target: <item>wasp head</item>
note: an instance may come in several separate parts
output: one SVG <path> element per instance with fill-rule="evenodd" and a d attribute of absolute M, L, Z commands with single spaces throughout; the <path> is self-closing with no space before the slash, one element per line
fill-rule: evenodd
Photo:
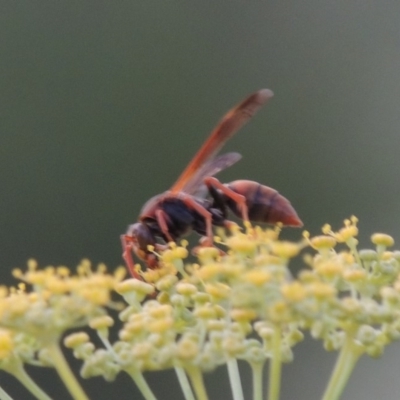
<path fill-rule="evenodd" d="M 154 237 L 149 228 L 145 223 L 140 222 L 129 226 L 125 235 L 121 235 L 122 246 L 123 248 L 123 257 L 129 271 L 133 277 L 141 280 L 142 279 L 140 275 L 136 270 L 132 256 L 132 252 L 140 259 L 146 262 L 148 268 L 156 268 L 158 264 L 156 256 L 149 250 L 149 246 L 156 247 L 156 242 Z"/>

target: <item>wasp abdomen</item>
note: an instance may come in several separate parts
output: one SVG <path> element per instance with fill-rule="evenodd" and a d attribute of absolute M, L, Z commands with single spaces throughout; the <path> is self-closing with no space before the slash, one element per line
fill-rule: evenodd
<path fill-rule="evenodd" d="M 281 223 L 287 226 L 301 226 L 303 225 L 296 212 L 289 201 L 277 191 L 269 187 L 262 185 L 257 182 L 246 180 L 237 180 L 225 185 L 233 191 L 245 197 L 248 210 L 248 215 L 250 220 L 256 222 L 263 222 L 272 224 Z M 243 217 L 237 203 L 232 200 L 227 198 L 226 203 L 229 207 L 238 217 Z"/>

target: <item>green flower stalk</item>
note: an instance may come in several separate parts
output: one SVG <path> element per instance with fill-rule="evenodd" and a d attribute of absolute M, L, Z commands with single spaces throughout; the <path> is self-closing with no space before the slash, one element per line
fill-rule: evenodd
<path fill-rule="evenodd" d="M 99 376 L 110 382 L 121 372 L 128 374 L 146 400 L 156 400 L 154 394 L 144 377 L 144 372 L 174 369 L 185 400 L 209 399 L 203 376 L 221 366 L 227 367 L 233 400 L 244 400 L 238 361 L 245 361 L 250 365 L 253 376 L 253 400 L 279 400 L 282 364 L 294 361 L 293 348 L 309 332 L 313 338 L 321 340 L 326 351 L 339 351 L 338 359 L 322 400 L 339 399 L 358 360 L 364 353 L 375 358 L 382 354 L 386 345 L 400 338 L 400 252 L 387 250 L 395 244 L 390 236 L 378 233 L 372 236 L 373 249 L 358 250 L 358 234 L 357 219 L 352 216 L 337 233 L 327 225 L 323 227 L 322 234 L 312 237 L 306 231 L 298 243 L 279 240 L 280 227 L 265 230 L 258 227 L 247 227 L 244 233 L 235 225 L 228 234 L 221 231 L 216 239 L 219 248 L 200 246 L 195 248 L 197 263 L 188 262 L 187 242 L 169 244 L 168 249 L 158 255 L 159 269 L 144 269 L 139 265 L 134 266 L 140 279 L 125 279 L 120 269 L 109 275 L 102 265 L 94 272 L 85 261 L 74 276 L 65 267 L 40 269 L 31 261 L 27 272 L 17 271 L 13 274 L 24 282 L 18 289 L 3 289 L 0 299 L 0 326 L 5 332 L 3 337 L 0 330 L 0 360 L 18 360 L 19 366 L 27 363 L 55 368 L 75 399 L 87 398 L 69 369 L 60 350 L 60 339 L 67 329 L 89 327 L 90 331 L 76 331 L 65 338 L 64 343 L 83 364 L 80 373 L 83 378 Z M 107 311 L 118 306 L 111 298 L 113 290 L 124 300 L 117 319 Z M 301 257 L 306 265 L 295 277 L 291 272 L 289 263 Z M 0 365 L 5 370 L 17 376 L 17 371 L 9 367 L 13 363 L 4 361 Z M 96 332 L 101 342 L 99 348 L 91 341 L 91 332 Z M 25 351 L 19 350 L 17 337 L 23 337 Z M 118 330 L 118 337 L 115 341 L 109 331 L 112 326 Z M 37 398 L 46 399 L 46 395 L 30 388 Z M 268 380 L 263 374 L 265 364 L 269 364 Z"/>

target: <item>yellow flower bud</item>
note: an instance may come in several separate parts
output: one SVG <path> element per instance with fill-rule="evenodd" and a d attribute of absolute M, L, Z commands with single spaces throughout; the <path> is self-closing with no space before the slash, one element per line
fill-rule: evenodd
<path fill-rule="evenodd" d="M 247 235 L 239 233 L 237 233 L 237 234 L 227 239 L 227 244 L 233 251 L 247 255 L 251 255 L 255 252 L 257 244 L 255 241 L 250 239 Z"/>
<path fill-rule="evenodd" d="M 166 331 L 170 329 L 173 325 L 173 319 L 169 317 L 165 318 L 151 321 L 147 326 L 148 330 L 153 333 L 161 333 Z"/>
<path fill-rule="evenodd" d="M 215 319 L 216 317 L 216 312 L 214 308 L 210 306 L 200 306 L 195 309 L 193 313 L 194 315 L 195 316 L 202 319 Z"/>
<path fill-rule="evenodd" d="M 348 281 L 353 283 L 361 281 L 366 279 L 367 273 L 366 275 L 366 271 L 359 269 L 355 270 L 347 270 L 343 272 L 343 278 Z"/>
<path fill-rule="evenodd" d="M 94 318 L 89 321 L 89 325 L 92 329 L 99 330 L 111 327 L 114 323 L 114 321 L 111 317 L 107 315 L 105 315 L 98 317 Z"/>
<path fill-rule="evenodd" d="M 307 286 L 307 292 L 312 295 L 319 299 L 325 299 L 334 297 L 336 294 L 336 289 L 332 286 L 328 284 L 320 282 L 315 282 Z"/>
<path fill-rule="evenodd" d="M 346 242 L 350 239 L 353 238 L 358 235 L 358 228 L 354 225 L 349 225 L 339 230 L 340 231 L 336 234 L 336 238 L 338 242 Z"/>
<path fill-rule="evenodd" d="M 279 257 L 286 259 L 295 257 L 300 251 L 302 247 L 298 244 L 286 241 L 279 241 L 281 242 L 276 242 L 272 244 L 271 248 L 273 253 Z"/>
<path fill-rule="evenodd" d="M 185 296 L 191 296 L 195 294 L 198 290 L 196 286 L 192 284 L 184 282 L 180 282 L 176 285 L 176 289 L 177 293 L 181 294 Z"/>
<path fill-rule="evenodd" d="M 206 281 L 215 278 L 216 276 L 225 272 L 225 268 L 220 264 L 216 263 L 213 263 L 202 266 L 199 270 L 198 269 L 196 275 L 201 279 Z"/>
<path fill-rule="evenodd" d="M 329 249 L 334 248 L 336 244 L 336 240 L 332 236 L 324 235 L 319 235 L 321 236 L 316 236 L 314 237 L 310 240 L 312 247 L 318 250 L 321 249 Z"/>
<path fill-rule="evenodd" d="M 389 235 L 381 233 L 376 233 L 372 235 L 371 238 L 372 243 L 373 243 L 378 246 L 390 247 L 394 245 L 394 239 Z"/>
<path fill-rule="evenodd" d="M 297 282 L 293 282 L 293 283 L 282 285 L 281 290 L 282 295 L 289 301 L 292 302 L 298 302 L 302 300 L 306 297 L 306 291 L 304 287 L 301 283 Z"/>
<path fill-rule="evenodd" d="M 200 350 L 197 342 L 189 339 L 183 338 L 178 344 L 177 349 L 177 353 L 178 357 L 184 360 L 189 360 L 195 358 L 198 354 Z"/>
<path fill-rule="evenodd" d="M 82 344 L 89 342 L 89 337 L 87 333 L 83 332 L 77 332 L 79 333 L 74 333 L 69 335 L 65 337 L 64 341 L 64 345 L 68 348 L 75 348 L 81 345 Z"/>
<path fill-rule="evenodd" d="M 149 315 L 153 318 L 162 318 L 169 317 L 172 313 L 172 307 L 169 305 L 159 305 L 161 306 L 152 307 L 152 308 L 148 310 Z"/>
<path fill-rule="evenodd" d="M 215 283 L 206 285 L 205 288 L 206 293 L 210 294 L 214 299 L 223 299 L 228 297 L 230 293 L 231 289 L 229 286 L 218 282 Z"/>
<path fill-rule="evenodd" d="M 233 320 L 240 322 L 246 322 L 251 321 L 257 318 L 257 313 L 252 309 L 245 308 L 243 309 L 235 309 L 231 310 L 230 315 Z"/>
<path fill-rule="evenodd" d="M 330 279 L 339 276 L 342 272 L 345 267 L 341 264 L 337 262 L 331 261 L 326 261 L 318 265 L 317 270 L 318 273 L 323 276 Z"/>
<path fill-rule="evenodd" d="M 252 284 L 256 286 L 261 286 L 270 281 L 271 281 L 272 276 L 270 275 L 272 274 L 267 271 L 259 270 L 253 270 L 248 272 L 243 275 L 243 280 Z"/>
<path fill-rule="evenodd" d="M 115 288 L 116 292 L 122 295 L 131 292 L 137 292 L 145 294 L 151 294 L 155 291 L 153 285 L 140 281 L 137 279 L 128 279 L 126 280 L 118 283 Z"/>

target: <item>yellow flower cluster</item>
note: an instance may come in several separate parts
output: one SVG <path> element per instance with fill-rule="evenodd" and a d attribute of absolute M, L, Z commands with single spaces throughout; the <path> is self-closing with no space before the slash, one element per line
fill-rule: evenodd
<path fill-rule="evenodd" d="M 180 246 L 173 244 L 159 256 L 159 268 L 155 270 L 136 268 L 143 280 L 123 279 L 123 273 L 119 269 L 112 275 L 106 273 L 103 265 L 93 272 L 86 261 L 79 266 L 77 275 L 71 275 L 65 267 L 37 269 L 35 263 L 30 261 L 27 272 L 15 271 L 14 275 L 24 283 L 17 289 L 3 289 L 0 294 L 0 360 L 9 357 L 14 349 L 14 334 L 20 333 L 33 338 L 32 361 L 40 351 L 40 344 L 55 340 L 68 329 L 87 325 L 98 333 L 103 345 L 97 349 L 86 332 L 79 332 L 69 335 L 64 342 L 83 363 L 81 373 L 83 377 L 100 376 L 111 381 L 121 370 L 130 374 L 147 399 L 153 396 L 142 375 L 143 371 L 174 368 L 183 389 L 187 390 L 184 376 L 189 375 L 198 397 L 202 398 L 198 372 L 211 370 L 225 363 L 228 367 L 230 376 L 234 381 L 236 360 L 246 360 L 256 374 L 268 358 L 273 364 L 271 373 L 279 376 L 279 363 L 293 360 L 292 347 L 303 338 L 304 331 L 308 330 L 313 337 L 321 339 L 326 349 L 350 352 L 354 365 L 361 353 L 379 357 L 387 343 L 400 338 L 400 252 L 388 250 L 395 243 L 389 235 L 377 233 L 370 237 L 375 249 L 357 250 L 357 218 L 351 217 L 337 233 L 327 225 L 322 228 L 322 235 L 312 237 L 306 231 L 299 243 L 279 240 L 279 228 L 264 230 L 258 227 L 248 227 L 245 233 L 235 228 L 226 236 L 222 231 L 217 240 L 219 247 L 196 247 L 197 264 L 188 262 L 187 242 Z M 104 307 L 114 305 L 110 298 L 112 289 L 122 296 L 127 304 L 119 314 L 120 326 L 117 341 L 110 340 L 109 328 L 116 324 Z M 288 265 L 303 258 L 306 266 L 295 277 Z"/>

